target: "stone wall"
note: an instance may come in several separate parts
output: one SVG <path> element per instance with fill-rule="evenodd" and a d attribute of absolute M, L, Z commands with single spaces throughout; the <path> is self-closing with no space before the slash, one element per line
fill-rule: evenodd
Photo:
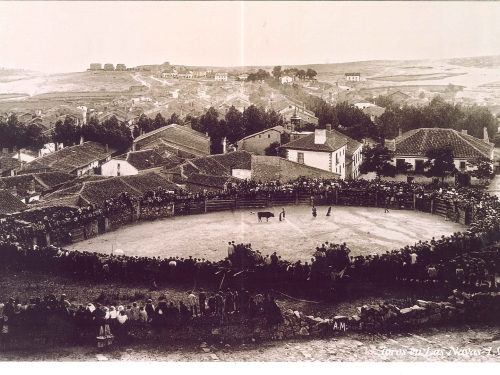
<path fill-rule="evenodd" d="M 140 219 L 145 220 L 153 220 L 161 218 L 165 218 L 174 216 L 174 203 L 164 206 L 142 206 L 140 209 Z"/>
<path fill-rule="evenodd" d="M 374 305 L 365 305 L 357 308 L 357 313 L 351 316 L 338 316 L 328 319 L 324 319 L 319 317 L 307 316 L 297 311 L 288 310 L 283 313 L 284 322 L 272 329 L 271 337 L 278 340 L 309 336 L 316 337 L 352 331 L 372 333 L 398 330 L 405 331 L 424 326 L 455 323 L 460 324 L 477 321 L 483 322 L 497 320 L 500 315 L 500 292 L 483 292 L 472 294 L 464 293 L 458 290 L 454 290 L 453 295 L 443 302 L 437 302 L 418 300 L 414 306 L 401 309 L 391 304 L 385 303 Z"/>

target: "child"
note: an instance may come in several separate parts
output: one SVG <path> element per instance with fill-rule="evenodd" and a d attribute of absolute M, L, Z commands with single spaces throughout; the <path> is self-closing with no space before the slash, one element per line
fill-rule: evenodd
<path fill-rule="evenodd" d="M 141 306 L 139 312 L 139 319 L 141 323 L 147 323 L 148 319 L 148 315 L 146 311 L 145 310 L 144 306 Z"/>

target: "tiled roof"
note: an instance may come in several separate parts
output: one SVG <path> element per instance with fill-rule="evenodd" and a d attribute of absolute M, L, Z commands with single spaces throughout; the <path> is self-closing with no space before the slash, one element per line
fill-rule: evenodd
<path fill-rule="evenodd" d="M 71 173 L 77 169 L 86 166 L 95 161 L 105 159 L 117 150 L 110 147 L 106 153 L 106 146 L 96 142 L 85 142 L 85 143 L 64 148 L 53 153 L 48 154 L 37 159 L 32 162 L 26 164 L 26 167 L 30 168 L 30 164 L 36 162 L 37 164 L 47 166 L 62 172 Z"/>
<path fill-rule="evenodd" d="M 138 137 L 134 140 L 134 144 L 136 144 L 142 149 L 151 144 L 161 142 L 171 146 L 193 152 L 200 155 L 209 155 L 210 137 L 184 126 L 175 124 L 171 124 L 142 135 Z"/>
<path fill-rule="evenodd" d="M 26 209 L 26 205 L 8 191 L 6 190 L 0 190 L 0 214 L 8 214 L 21 211 Z"/>
<path fill-rule="evenodd" d="M 216 160 L 212 157 L 205 157 L 201 158 L 196 158 L 188 161 L 188 163 L 196 167 L 199 172 L 203 174 L 216 175 L 220 176 L 225 175 L 229 175 L 229 170 Z"/>
<path fill-rule="evenodd" d="M 282 133 L 284 132 L 284 127 L 279 125 L 278 126 L 272 127 L 250 135 L 243 138 L 239 141 L 238 142 L 251 138 L 257 135 L 265 133 L 269 131 L 275 131 L 281 134 Z"/>
<path fill-rule="evenodd" d="M 326 130 L 326 142 L 323 144 L 315 144 L 315 133 L 311 134 L 288 143 L 282 146 L 285 148 L 305 150 L 316 151 L 324 151 L 331 152 L 335 151 L 339 149 L 343 146 L 348 144 L 348 137 L 338 132 L 334 131 L 330 131 Z"/>
<path fill-rule="evenodd" d="M 212 187 L 222 189 L 226 182 L 238 182 L 242 180 L 233 177 L 223 176 L 217 176 L 201 174 L 194 173 L 189 176 L 186 182 L 188 184 L 203 185 L 201 186 Z"/>
<path fill-rule="evenodd" d="M 44 187 L 34 179 L 33 175 L 28 174 L 26 175 L 20 175 L 0 178 L 0 189 L 11 189 L 15 187 L 18 195 L 22 197 L 26 197 L 33 196 L 33 193 L 28 193 L 33 186 L 35 190 L 39 195 L 44 189 Z"/>
<path fill-rule="evenodd" d="M 33 177 L 42 185 L 47 189 L 51 189 L 58 186 L 62 185 L 67 182 L 74 179 L 76 176 L 65 173 L 59 172 L 47 172 L 45 173 L 33 174 Z"/>
<path fill-rule="evenodd" d="M 251 170 L 251 153 L 244 151 L 234 151 L 236 152 L 231 152 L 224 154 L 219 155 L 215 155 L 209 156 L 221 164 L 230 171 L 231 168 L 236 169 L 246 169 Z"/>
<path fill-rule="evenodd" d="M 140 171 L 153 168 L 161 167 L 165 164 L 165 160 L 156 151 L 152 150 L 143 150 L 139 151 L 133 151 L 116 158 L 119 159 L 125 160 L 138 170 Z"/>
<path fill-rule="evenodd" d="M 148 173 L 120 177 L 118 178 L 138 191 L 142 194 L 159 187 L 169 190 L 177 189 L 177 185 L 167 180 L 166 178 L 155 172 Z"/>
<path fill-rule="evenodd" d="M 7 155 L 6 156 L 0 157 L 0 174 L 13 170 L 20 168 L 21 164 L 17 159 L 13 159 L 11 156 Z"/>
<path fill-rule="evenodd" d="M 108 199 L 117 198 L 121 193 L 125 192 L 137 196 L 142 194 L 139 191 L 118 178 L 111 178 L 99 181 L 89 182 L 84 183 L 80 191 L 79 195 L 89 203 L 101 203 Z"/>
<path fill-rule="evenodd" d="M 452 146 L 454 158 L 474 158 L 483 156 L 491 159 L 491 153 L 494 146 L 474 137 L 459 132 L 452 129 L 430 128 L 421 128 L 404 133 L 402 136 L 395 139 L 395 149 L 394 151 L 396 155 L 415 156 L 419 156 L 424 157 L 429 150 L 442 147 L 448 145 Z"/>

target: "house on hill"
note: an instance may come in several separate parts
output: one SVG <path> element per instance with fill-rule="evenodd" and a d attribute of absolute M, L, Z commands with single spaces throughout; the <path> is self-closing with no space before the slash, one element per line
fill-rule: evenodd
<path fill-rule="evenodd" d="M 286 151 L 287 155 L 287 159 L 292 161 L 339 174 L 342 179 L 356 179 L 359 175 L 359 167 L 362 161 L 362 144 L 350 138 L 335 130 L 331 130 L 331 126 L 326 129 L 316 129 L 314 133 L 295 140 L 282 146 Z"/>
<path fill-rule="evenodd" d="M 459 132 L 453 129 L 431 128 L 422 128 L 409 131 L 397 137 L 393 140 L 385 140 L 385 146 L 395 153 L 392 162 L 397 168 L 397 173 L 395 179 L 399 181 L 431 182 L 432 178 L 424 176 L 424 171 L 423 164 L 427 159 L 426 155 L 428 151 L 448 145 L 452 146 L 455 166 L 458 172 L 454 176 L 450 175 L 443 181 L 448 182 L 458 182 L 463 185 L 467 185 L 470 183 L 477 183 L 477 179 L 471 179 L 469 172 L 472 170 L 468 165 L 468 161 L 477 158 L 484 157 L 493 160 L 494 145 L 490 143 L 485 129 L 485 138 L 481 139 L 468 135 L 466 130 Z M 411 166 L 411 170 L 404 172 L 404 164 L 408 162 Z"/>
<path fill-rule="evenodd" d="M 360 77 L 361 77 L 360 73 L 345 73 L 345 77 L 344 75 L 346 81 L 353 81 L 357 82 L 360 81 Z"/>
<path fill-rule="evenodd" d="M 116 152 L 116 149 L 110 148 L 106 145 L 90 141 L 73 146 L 67 147 L 52 153 L 38 158 L 24 165 L 22 173 L 32 173 L 53 171 L 57 171 L 79 176 L 83 175 L 93 169 L 98 167 L 105 162 L 110 160 L 112 154 Z"/>
<path fill-rule="evenodd" d="M 137 151 L 147 149 L 156 149 L 160 155 L 166 151 L 184 158 L 189 158 L 206 156 L 210 154 L 210 137 L 184 126 L 176 124 L 171 124 L 142 135 L 136 138 L 133 142 L 133 151 Z"/>
<path fill-rule="evenodd" d="M 396 91 L 387 96 L 388 100 L 389 99 L 395 104 L 399 106 L 404 106 L 411 97 L 408 95 L 400 91 Z"/>
<path fill-rule="evenodd" d="M 160 171 L 167 164 L 170 169 L 176 165 L 164 158 L 154 150 L 146 149 L 147 150 L 136 151 L 132 151 L 112 159 L 101 165 L 101 174 L 104 176 L 124 176 L 133 175 L 155 171 Z"/>

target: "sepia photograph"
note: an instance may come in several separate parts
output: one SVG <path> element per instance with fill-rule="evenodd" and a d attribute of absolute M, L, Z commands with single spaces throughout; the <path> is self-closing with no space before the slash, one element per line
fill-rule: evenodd
<path fill-rule="evenodd" d="M 237 364 L 239 371 L 269 362 L 299 365 L 300 374 L 318 366 L 304 362 L 322 362 L 321 370 L 339 371 L 345 367 L 325 367 L 327 362 L 391 366 L 398 363 L 435 364 L 500 363 L 500 2 L 306 1 L 0 1 L 0 369 L 57 362 L 122 365 L 116 370 L 145 370 L 138 364 L 213 363 Z M 186 372 L 184 367 L 153 367 L 157 370 Z M 200 364 L 191 371 L 208 371 Z"/>

